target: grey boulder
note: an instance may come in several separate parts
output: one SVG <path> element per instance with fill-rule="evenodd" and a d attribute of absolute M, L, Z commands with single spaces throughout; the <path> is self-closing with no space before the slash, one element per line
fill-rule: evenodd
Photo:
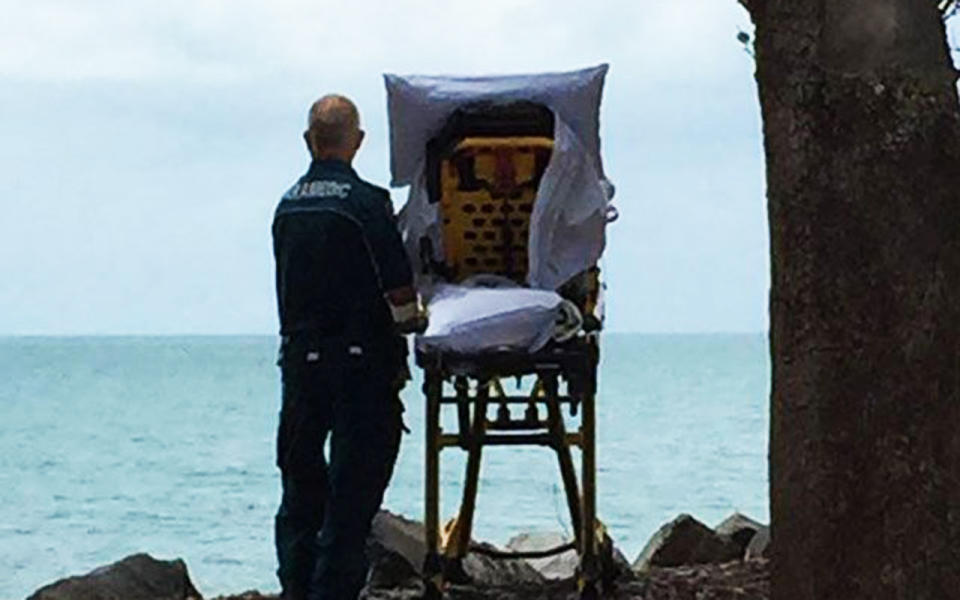
<path fill-rule="evenodd" d="M 571 549 L 558 555 L 542 558 L 523 559 L 547 580 L 560 580 L 574 577 L 580 560 L 575 550 Z M 552 549 L 573 541 L 558 532 L 525 532 L 514 537 L 507 544 L 507 549 L 514 552 L 537 552 Z M 628 572 L 631 568 L 629 562 L 619 549 L 614 546 L 613 551 L 614 568 L 621 573 Z"/>
<path fill-rule="evenodd" d="M 753 538 L 764 526 L 760 523 L 738 512 L 735 512 L 720 523 L 713 529 L 716 533 L 731 540 L 737 544 L 740 549 L 740 556 L 743 557 L 750 542 Z"/>
<path fill-rule="evenodd" d="M 632 566 L 633 572 L 644 573 L 652 567 L 674 567 L 699 564 L 722 563 L 739 559 L 741 555 L 740 547 L 730 538 L 720 535 L 688 514 L 681 514 L 677 518 L 661 527 L 648 542 Z"/>
<path fill-rule="evenodd" d="M 578 565 L 578 557 L 576 551 L 572 549 L 557 555 L 543 558 L 524 559 L 528 564 L 545 578 L 551 580 L 573 577 Z M 559 532 L 526 532 L 513 537 L 507 544 L 507 549 L 514 552 L 539 552 L 560 546 L 571 541 Z"/>
<path fill-rule="evenodd" d="M 27 600 L 185 600 L 194 599 L 199 600 L 201 596 L 190 580 L 185 563 L 180 559 L 167 561 L 157 560 L 146 554 L 135 554 L 107 566 L 101 567 L 85 575 L 66 578 L 44 587 L 35 592 Z"/>
<path fill-rule="evenodd" d="M 375 517 L 367 543 L 367 552 L 371 567 L 368 577 L 368 587 L 375 588 L 404 587 L 413 583 L 422 577 L 422 569 L 426 552 L 424 524 L 386 511 L 382 511 Z M 498 586 L 520 584 L 542 583 L 545 579 L 536 570 L 524 561 L 495 559 L 471 551 L 463 561 L 463 569 L 475 584 Z M 491 545 L 483 544 L 486 548 L 496 550 Z"/>
<path fill-rule="evenodd" d="M 763 526 L 751 540 L 746 549 L 744 559 L 746 560 L 765 559 L 769 558 L 770 541 L 771 539 L 769 527 Z"/>

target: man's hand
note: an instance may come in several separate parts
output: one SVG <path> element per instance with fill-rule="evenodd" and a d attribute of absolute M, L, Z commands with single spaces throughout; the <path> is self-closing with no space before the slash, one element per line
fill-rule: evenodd
<path fill-rule="evenodd" d="M 395 324 L 400 334 L 419 333 L 425 332 L 428 322 L 428 315 L 420 303 L 418 295 L 412 286 L 407 286 L 400 288 L 389 290 L 385 295 Z"/>

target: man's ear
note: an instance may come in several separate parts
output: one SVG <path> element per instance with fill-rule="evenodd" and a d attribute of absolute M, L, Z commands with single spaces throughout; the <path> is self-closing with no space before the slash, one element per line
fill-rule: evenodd
<path fill-rule="evenodd" d="M 358 132 L 356 146 L 357 151 L 360 147 L 365 137 L 365 131 L 359 128 Z"/>
<path fill-rule="evenodd" d="M 312 147 L 311 141 L 310 139 L 309 130 L 303 133 L 303 138 L 306 145 L 309 153 L 312 158 L 314 155 L 314 151 Z"/>

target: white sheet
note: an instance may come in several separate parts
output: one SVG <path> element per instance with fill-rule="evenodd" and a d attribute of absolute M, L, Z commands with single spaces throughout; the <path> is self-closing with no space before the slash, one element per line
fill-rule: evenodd
<path fill-rule="evenodd" d="M 528 100 L 544 104 L 555 113 L 555 147 L 534 202 L 529 244 L 528 284 L 532 287 L 551 290 L 598 261 L 604 249 L 606 217 L 614 186 L 604 177 L 599 150 L 599 106 L 607 65 L 566 73 L 475 78 L 385 75 L 390 124 L 392 185 L 410 185 L 408 200 L 400 214 L 400 223 L 406 245 L 416 272 L 420 272 L 419 240 L 425 236 L 432 240 L 436 261 L 444 256 L 438 206 L 429 202 L 425 177 L 425 153 L 427 141 L 439 131 L 451 113 L 462 104 L 483 100 L 504 101 Z"/>
<path fill-rule="evenodd" d="M 392 187 L 400 187 L 413 184 L 420 173 L 420 163 L 427 143 L 441 128 L 451 113 L 465 103 L 481 101 L 504 102 L 526 100 L 540 103 L 548 107 L 561 119 L 567 122 L 580 140 L 599 175 L 603 177 L 599 133 L 599 109 L 603 85 L 608 65 L 602 64 L 595 67 L 569 72 L 540 74 L 474 77 L 464 77 L 385 74 L 390 135 Z"/>
<path fill-rule="evenodd" d="M 556 292 L 515 287 L 507 288 L 472 287 L 461 285 L 439 284 L 433 288 L 427 302 L 429 321 L 428 329 L 416 338 L 417 347 L 422 351 L 470 354 L 489 351 L 514 351 L 535 352 L 543 347 L 554 334 L 561 316 L 562 299 Z"/>

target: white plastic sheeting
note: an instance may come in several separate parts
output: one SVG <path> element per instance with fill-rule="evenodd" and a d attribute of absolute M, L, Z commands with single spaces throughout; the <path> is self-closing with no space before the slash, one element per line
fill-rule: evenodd
<path fill-rule="evenodd" d="M 440 130 L 451 113 L 463 104 L 480 101 L 506 102 L 524 100 L 540 103 L 551 109 L 559 119 L 567 122 L 585 149 L 597 172 L 603 177 L 599 133 L 599 110 L 603 84 L 609 65 L 603 64 L 595 67 L 569 72 L 540 74 L 474 77 L 464 77 L 385 74 L 390 132 L 392 186 L 399 187 L 413 184 L 421 171 L 420 163 L 428 141 Z"/>
<path fill-rule="evenodd" d="M 432 290 L 427 302 L 429 313 L 428 329 L 415 340 L 419 350 L 430 352 L 442 351 L 469 354 L 491 351 L 512 351 L 535 352 L 544 346 L 555 333 L 557 322 L 561 319 L 563 299 L 553 291 L 514 287 L 506 288 L 473 287 L 465 285 L 437 284 Z"/>
<path fill-rule="evenodd" d="M 592 68 L 566 73 L 473 78 L 385 75 L 390 126 L 392 185 L 410 185 L 409 198 L 400 215 L 400 222 L 408 252 L 417 272 L 421 271 L 419 251 L 422 236 L 431 239 L 437 261 L 442 259 L 443 247 L 438 204 L 430 204 L 426 188 L 425 155 L 427 142 L 438 133 L 451 113 L 464 104 L 480 101 L 506 102 L 524 100 L 544 104 L 555 113 L 555 146 L 534 202 L 529 243 L 528 283 L 531 287 L 552 290 L 599 260 L 605 244 L 606 214 L 614 187 L 604 178 L 599 150 L 599 107 L 607 64 Z"/>

